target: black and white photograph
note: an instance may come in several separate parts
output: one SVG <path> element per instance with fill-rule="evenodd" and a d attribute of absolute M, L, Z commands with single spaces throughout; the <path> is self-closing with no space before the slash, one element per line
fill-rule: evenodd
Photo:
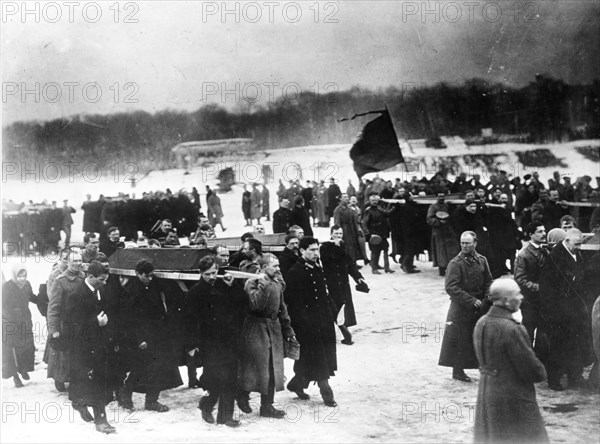
<path fill-rule="evenodd" d="M 0 1 L 0 69 L 2 80 L 2 365 L 0 442 L 57 443 L 244 442 L 257 443 L 459 442 L 588 443 L 600 437 L 600 0 L 441 0 L 7 1 Z"/>

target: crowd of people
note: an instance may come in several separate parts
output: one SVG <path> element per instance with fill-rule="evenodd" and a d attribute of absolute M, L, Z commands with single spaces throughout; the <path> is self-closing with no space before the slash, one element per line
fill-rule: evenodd
<path fill-rule="evenodd" d="M 48 325 L 48 340 L 44 355 L 48 367 L 47 374 L 59 392 L 67 391 L 73 406 L 84 421 L 93 422 L 100 433 L 115 433 L 115 428 L 107 422 L 105 406 L 115 398 L 123 408 L 134 410 L 133 393 L 145 393 L 145 410 L 165 412 L 170 408 L 159 401 L 160 392 L 183 385 L 178 366 L 187 365 L 189 388 L 203 387 L 208 394 L 200 399 L 198 407 L 205 422 L 214 423 L 213 408 L 219 404 L 216 423 L 236 428 L 240 424 L 233 416 L 235 400 L 242 412 L 251 413 L 250 392 L 261 393 L 259 413 L 263 417 L 284 418 L 285 412 L 273 406 L 275 393 L 284 389 L 283 356 L 296 358 L 293 377 L 286 387 L 302 400 L 310 399 L 305 390 L 311 381 L 317 381 L 325 406 L 337 407 L 329 381 L 337 369 L 336 333 L 334 329 L 339 313 L 344 310 L 344 321 L 339 324 L 346 345 L 354 344 L 348 327 L 356 325 L 349 275 L 367 292 L 368 286 L 345 250 L 340 226 L 331 226 L 331 240 L 320 244 L 316 238 L 306 236 L 296 225 L 285 238 L 286 252 L 279 257 L 263 251 L 261 242 L 250 233 L 243 235 L 241 249 L 233 254 L 223 245 L 199 250 L 199 278 L 185 294 L 171 279 L 154 279 L 154 264 L 148 259 L 140 259 L 135 266 L 135 276 L 128 279 L 110 273 L 109 255 L 121 248 L 141 248 L 135 242 L 121 242 L 117 226 L 109 228 L 107 239 L 102 241 L 92 233 L 85 234 L 83 248 L 73 246 L 63 249 L 46 282 L 35 296 L 27 278 L 26 267 L 20 263 L 13 271 L 13 278 L 3 285 L 3 331 L 7 346 L 3 348 L 3 378 L 13 378 L 17 388 L 33 369 L 33 346 L 29 302 L 36 303 Z M 169 221 L 163 220 L 158 230 L 149 234 L 159 247 L 165 233 L 170 233 Z M 16 323 L 22 331 L 12 331 L 10 327 Z M 197 378 L 197 367 L 202 367 L 202 376 Z M 30 340 L 24 344 L 19 337 L 26 337 Z"/>
<path fill-rule="evenodd" d="M 278 189 L 279 208 L 272 213 L 273 233 L 285 233 L 283 251 L 276 256 L 263 251 L 263 245 L 250 231 L 241 237 L 241 248 L 232 254 L 225 244 L 208 249 L 208 239 L 216 239 L 215 226 L 222 225 L 222 212 L 216 191 L 207 196 L 208 216 L 202 212 L 199 195 L 178 196 L 194 206 L 194 227 L 181 228 L 181 219 L 163 219 L 130 230 L 132 235 L 122 236 L 118 225 L 85 234 L 83 247 L 66 246 L 37 297 L 33 294 L 24 265 L 16 267 L 3 289 L 3 323 L 32 330 L 28 302 L 34 302 L 47 320 L 49 338 L 43 358 L 58 391 L 66 391 L 83 421 L 94 422 L 98 431 L 112 434 L 116 429 L 107 422 L 105 407 L 114 398 L 126 409 L 135 409 L 133 393 L 145 393 L 145 409 L 164 413 L 170 409 L 159 401 L 160 392 L 183 384 L 177 365 L 187 366 L 189 389 L 200 387 L 208 392 L 198 401 L 203 421 L 237 427 L 233 414 L 235 402 L 242 412 L 251 413 L 250 392 L 261 393 L 259 415 L 283 419 L 285 412 L 274 407 L 275 393 L 284 389 L 283 358 L 295 358 L 294 375 L 286 386 L 302 401 L 311 397 L 305 390 L 311 381 L 317 382 L 325 406 L 337 406 L 329 380 L 337 370 L 336 324 L 346 346 L 355 343 L 349 328 L 357 324 L 349 278 L 355 280 L 357 291 L 370 291 L 357 262 L 369 263 L 372 274 L 393 273 L 390 258 L 408 275 L 420 272 L 414 264 L 415 256 L 427 250 L 444 281 L 450 302 L 438 365 L 452 367 L 452 378 L 467 383 L 472 380 L 463 370 L 479 368 L 481 375 L 478 408 L 496 407 L 506 423 L 492 425 L 486 411 L 476 413 L 476 437 L 547 439 L 532 384 L 546 379 L 551 390 L 571 389 L 598 386 L 598 360 L 593 351 L 592 312 L 597 313 L 599 253 L 582 255 L 583 233 L 576 227 L 584 221 L 591 230 L 598 230 L 598 205 L 591 211 L 572 214 L 571 197 L 595 203 L 599 191 L 588 188 L 589 180 L 577 181 L 579 188 L 554 178 L 546 189 L 534 174 L 522 183 L 499 172 L 486 186 L 460 175 L 451 183 L 441 173 L 428 180 L 394 183 L 377 178 L 341 192 L 337 184 L 309 183 L 303 188 L 296 182 Z M 125 278 L 109 273 L 109 257 L 121 248 L 185 247 L 202 249 L 198 280 L 186 294 L 171 280 L 154 278 L 154 264 L 145 258 L 135 264 L 135 277 Z M 3 326 L 3 375 L 20 387 L 33 369 L 33 342 L 14 339 L 33 335 Z M 269 215 L 267 187 L 255 185 L 243 195 L 242 210 L 247 227 Z M 499 353 L 484 332 L 496 327 L 510 331 L 505 353 Z M 536 427 L 524 425 L 524 418 L 507 419 L 520 402 L 537 412 Z M 321 243 L 313 235 L 312 227 L 330 227 L 330 240 Z M 423 193 L 436 196 L 435 202 L 424 205 L 417 200 Z M 65 202 L 62 225 L 74 210 Z M 498 400 L 498 389 L 514 395 L 511 399 Z M 596 362 L 587 381 L 583 376 L 583 369 Z M 512 272 L 515 279 L 497 279 Z M 515 394 L 527 392 L 525 401 Z M 219 404 L 216 421 L 212 411 Z M 155 196 L 143 196 L 150 203 Z"/>

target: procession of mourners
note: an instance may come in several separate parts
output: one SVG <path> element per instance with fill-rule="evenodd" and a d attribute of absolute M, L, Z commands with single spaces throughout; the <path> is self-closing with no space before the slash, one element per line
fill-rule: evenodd
<path fill-rule="evenodd" d="M 569 204 L 576 201 L 600 202 L 599 188 L 591 188 L 587 175 L 573 185 L 556 174 L 546 187 L 535 174 L 509 180 L 505 171 L 497 171 L 484 186 L 478 176 L 459 175 L 451 182 L 442 171 L 432 177 L 392 182 L 376 177 L 341 189 L 334 179 L 328 183 L 290 181 L 271 194 L 267 183 L 244 186 L 240 222 L 251 229 L 233 243 L 220 242 L 226 229 L 218 190 L 207 188 L 207 212 L 203 213 L 197 188 L 192 194 L 164 192 L 144 193 L 143 199 L 130 199 L 127 195 L 84 202 L 83 245 L 74 245 L 71 227 L 74 210 L 65 200 L 60 219 L 46 218 L 65 238 L 56 263 L 35 296 L 25 262 L 15 266 L 3 286 L 3 377 L 21 389 L 34 369 L 34 346 L 29 302 L 35 304 L 47 321 L 48 339 L 44 353 L 47 375 L 58 392 L 66 392 L 82 420 L 94 424 L 99 433 L 116 433 L 106 414 L 106 406 L 115 399 L 121 407 L 131 411 L 142 408 L 164 414 L 172 409 L 161 393 L 185 384 L 178 367 L 187 366 L 189 390 L 203 389 L 196 402 L 203 422 L 239 428 L 234 409 L 274 419 L 285 418 L 286 412 L 277 406 L 277 392 L 287 389 L 301 402 L 311 399 L 310 382 L 316 383 L 324 406 L 335 409 L 344 399 L 331 382 L 338 371 L 338 329 L 345 347 L 359 342 L 350 329 L 358 324 L 352 287 L 365 294 L 371 290 L 367 281 L 420 279 L 418 263 L 432 262 L 450 300 L 438 364 L 452 369 L 451 379 L 468 385 L 474 378 L 464 370 L 479 369 L 480 376 L 474 435 L 477 441 L 543 442 L 549 440 L 537 402 L 534 383 L 547 381 L 547 388 L 554 391 L 598 389 L 600 253 L 580 250 L 589 232 L 598 236 L 600 226 L 599 204 L 588 212 Z M 174 280 L 157 277 L 157 268 L 148 254 L 140 256 L 127 276 L 111 271 L 113 259 L 128 249 L 154 249 L 202 250 L 196 282 L 184 291 Z M 281 235 L 277 251 L 260 240 L 269 232 Z M 15 218 L 8 226 L 20 239 L 34 239 L 32 232 L 22 234 Z M 293 375 L 284 375 L 284 358 L 294 359 Z M 34 211 L 35 205 L 23 205 L 19 211 Z M 318 239 L 314 233 L 327 231 L 327 239 Z M 258 404 L 252 402 L 252 392 L 261 396 Z M 583 370 L 593 364 L 586 380 Z"/>

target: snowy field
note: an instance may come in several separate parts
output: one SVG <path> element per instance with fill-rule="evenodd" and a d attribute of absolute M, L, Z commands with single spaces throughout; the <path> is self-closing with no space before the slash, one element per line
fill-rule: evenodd
<path fill-rule="evenodd" d="M 352 328 L 355 342 L 353 346 L 338 345 L 338 372 L 331 382 L 339 408 L 331 409 L 323 407 L 317 386 L 311 385 L 307 391 L 312 397 L 310 401 L 300 401 L 289 391 L 276 393 L 275 401 L 288 412 L 285 420 L 272 420 L 259 417 L 257 412 L 247 415 L 235 410 L 243 425 L 235 430 L 202 422 L 197 404 L 203 390 L 187 388 L 186 367 L 180 367 L 185 385 L 162 393 L 159 400 L 172 408 L 168 413 L 144 412 L 142 395 L 134 394 L 134 402 L 143 409 L 131 414 L 112 403 L 108 408 L 108 419 L 117 429 L 117 434 L 106 436 L 95 431 L 93 424 L 84 423 L 71 408 L 66 394 L 57 393 L 51 380 L 46 379 L 46 365 L 41 361 L 46 338 L 45 321 L 34 306 L 30 306 L 34 317 L 36 344 L 36 368 L 24 388 L 16 389 L 11 380 L 2 380 L 2 442 L 340 442 L 471 442 L 478 377 L 477 370 L 466 370 L 475 382 L 468 385 L 451 379 L 451 369 L 437 366 L 444 323 L 449 301 L 443 287 L 443 280 L 423 255 L 416 264 L 423 273 L 411 275 L 402 273 L 397 264 L 392 263 L 395 274 L 373 275 L 363 268 L 371 293 L 354 293 L 358 325 Z M 16 201 L 49 199 L 60 203 L 67 197 L 76 210 L 72 241 L 81 241 L 82 202 L 88 192 L 95 200 L 99 194 L 112 195 L 135 192 L 138 197 L 145 191 L 197 187 L 201 194 L 206 184 L 215 187 L 216 179 L 212 166 L 194 168 L 187 176 L 180 170 L 150 173 L 133 188 L 121 177 L 108 174 L 96 182 L 77 177 L 63 177 L 53 184 L 41 177 L 24 181 L 12 179 L 3 182 L 2 197 Z M 538 399 L 551 442 L 597 442 L 600 431 L 600 407 L 598 393 L 568 390 L 561 393 L 550 391 L 545 383 L 537 384 Z M 250 163 L 276 162 L 283 166 L 296 161 L 302 169 L 302 180 L 328 179 L 330 164 L 337 169 L 336 177 L 343 191 L 349 178 L 357 186 L 348 155 L 348 144 L 317 148 L 307 147 L 290 151 L 268 152 L 254 159 L 236 160 L 249 182 L 255 181 Z M 556 169 L 563 174 L 600 176 L 599 164 L 588 161 L 574 150 L 572 144 L 544 146 L 568 164 L 568 171 L 554 167 L 538 170 L 544 183 Z M 246 230 L 241 213 L 241 186 L 234 186 L 233 191 L 221 195 L 227 236 L 241 235 Z M 3 258 L 2 271 L 9 277 L 11 264 L 17 260 L 26 260 L 34 292 L 49 274 L 52 258 Z M 292 166 L 285 174 L 280 166 L 274 169 L 276 181 L 268 186 L 271 192 L 271 212 L 277 208 L 276 188 L 279 177 L 294 179 Z M 514 162 L 513 150 L 533 149 L 510 145 L 485 148 L 506 154 L 507 162 Z M 328 228 L 316 228 L 315 234 L 321 240 L 328 240 Z M 291 379 L 293 361 L 286 359 L 286 376 Z M 444 153 L 436 149 L 434 153 L 415 153 L 410 156 L 437 156 Z M 253 393 L 250 403 L 257 407 L 261 397 Z M 582 146 L 599 145 L 599 141 L 583 141 Z M 379 176 L 399 177 L 399 172 Z M 318 169 L 312 168 L 316 162 L 323 165 Z M 266 223 L 267 233 L 271 232 L 270 223 Z M 515 173 L 521 176 L 533 170 Z M 203 193 L 201 206 L 206 207 Z"/>

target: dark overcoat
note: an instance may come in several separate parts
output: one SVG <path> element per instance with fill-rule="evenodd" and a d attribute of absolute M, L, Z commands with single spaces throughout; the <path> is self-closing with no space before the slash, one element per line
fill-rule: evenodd
<path fill-rule="evenodd" d="M 315 264 L 300 258 L 290 270 L 287 276 L 285 298 L 288 306 L 293 328 L 300 346 L 300 359 L 294 363 L 294 372 L 308 381 L 316 381 L 328 379 L 337 369 L 336 342 L 334 319 L 330 298 L 327 291 L 326 280 L 323 270 Z"/>
<path fill-rule="evenodd" d="M 186 313 L 188 317 L 186 337 L 186 350 L 198 348 L 203 365 L 203 372 L 199 382 L 203 389 L 217 393 L 230 393 L 235 392 L 238 367 L 240 335 L 242 317 L 247 307 L 246 297 L 242 288 L 234 284 L 230 288 L 222 279 L 217 279 L 213 285 L 209 284 L 203 278 L 188 291 L 186 302 Z"/>
<path fill-rule="evenodd" d="M 61 328 L 61 324 L 64 320 L 64 304 L 67 295 L 76 290 L 83 281 L 85 277 L 84 272 L 72 273 L 67 269 L 56 277 L 50 291 L 47 317 L 48 337 L 50 338 L 56 332 L 60 332 Z M 51 347 L 47 347 L 48 353 L 48 361 L 47 374 L 48 378 L 53 378 L 58 382 L 69 382 L 70 354 L 69 350 L 61 351 L 56 350 Z"/>
<path fill-rule="evenodd" d="M 446 268 L 451 260 L 459 253 L 460 247 L 455 233 L 450 220 L 446 219 L 445 223 L 435 216 L 437 212 L 442 211 L 449 214 L 449 207 L 444 203 L 434 203 L 429 208 L 426 216 L 427 224 L 432 227 L 431 244 L 432 259 L 434 267 Z"/>
<path fill-rule="evenodd" d="M 545 368 L 535 355 L 525 328 L 512 318 L 512 313 L 503 307 L 493 306 L 488 313 L 479 320 L 475 327 L 473 338 L 475 350 L 480 368 L 481 378 L 479 383 L 477 403 L 475 414 L 474 442 L 549 442 L 537 402 L 534 383 L 546 380 Z"/>
<path fill-rule="evenodd" d="M 287 279 L 287 275 L 289 271 L 298 260 L 299 256 L 293 251 L 288 248 L 284 248 L 284 250 L 280 253 L 278 258 L 279 260 L 281 273 L 285 281 Z"/>
<path fill-rule="evenodd" d="M 357 213 L 352 209 L 346 205 L 340 204 L 334 211 L 333 215 L 335 224 L 339 225 L 343 230 L 343 239 L 346 246 L 347 252 L 350 257 L 354 261 L 363 259 L 358 241 L 359 233 L 359 225 Z"/>
<path fill-rule="evenodd" d="M 523 322 L 533 340 L 534 329 L 538 324 L 540 320 L 540 294 L 539 287 L 541 271 L 549 252 L 544 246 L 535 247 L 530 241 L 517 255 L 514 268 L 514 278 L 521 290 L 523 297 L 523 301 L 521 305 L 521 309 L 523 316 Z"/>
<path fill-rule="evenodd" d="M 36 298 L 32 290 L 31 285 L 27 280 L 23 288 L 19 288 L 12 279 L 3 284 L 2 289 L 2 375 L 4 379 L 17 375 L 17 373 L 32 372 L 34 368 L 34 359 L 35 349 L 32 328 L 32 317 L 29 308 L 29 302 L 36 303 Z"/>
<path fill-rule="evenodd" d="M 247 281 L 244 288 L 249 301 L 249 312 L 246 314 L 242 329 L 240 349 L 240 368 L 239 383 L 242 390 L 259 392 L 263 394 L 268 394 L 269 388 L 269 377 L 271 369 L 274 378 L 275 390 L 280 391 L 284 389 L 284 357 L 283 340 L 294 335 L 283 294 L 285 286 L 284 280 L 280 276 L 273 279 L 269 277 L 263 278 L 252 278 Z"/>
<path fill-rule="evenodd" d="M 336 320 L 342 307 L 344 307 L 344 325 L 348 327 L 357 325 L 356 316 L 352 298 L 352 293 L 349 281 L 349 275 L 357 282 L 363 277 L 357 268 L 355 263 L 347 253 L 343 242 L 339 247 L 333 242 L 324 242 L 321 246 L 320 251 L 320 255 L 330 297 L 334 303 L 336 310 L 334 314 Z"/>
<path fill-rule="evenodd" d="M 70 369 L 69 400 L 82 405 L 91 405 L 104 406 L 113 400 L 113 392 L 121 383 L 118 378 L 116 347 L 116 325 L 118 301 L 112 298 L 109 292 L 100 291 L 100 300 L 85 282 L 81 282 L 76 290 L 67 295 L 65 303 L 65 322 L 69 330 L 73 332 L 73 341 L 70 347 L 71 358 Z M 107 315 L 108 324 L 100 328 L 97 317 L 102 311 Z"/>
<path fill-rule="evenodd" d="M 301 227 L 304 231 L 304 235 L 312 237 L 313 233 L 310 221 L 309 210 L 304 206 L 302 207 L 296 206 L 291 210 L 291 214 L 290 221 L 291 225 L 297 225 Z"/>
<path fill-rule="evenodd" d="M 422 253 L 426 246 L 423 241 L 424 239 L 424 230 L 425 222 L 424 217 L 417 203 L 412 200 L 408 200 L 404 205 L 399 206 L 398 211 L 398 219 L 401 239 L 399 243 L 397 253 L 403 255 L 416 255 Z"/>
<path fill-rule="evenodd" d="M 291 223 L 291 211 L 287 208 L 281 207 L 273 213 L 273 234 L 282 233 L 287 233 L 289 228 L 292 224 Z"/>
<path fill-rule="evenodd" d="M 585 265 L 581 254 L 577 252 L 575 261 L 562 242 L 553 248 L 543 266 L 540 278 L 540 310 L 544 332 L 548 335 L 550 346 L 548 364 L 551 368 L 570 367 L 582 367 L 590 364 L 592 356 L 591 333 L 591 314 L 586 306 L 584 280 Z"/>
<path fill-rule="evenodd" d="M 133 392 L 146 393 L 150 391 L 161 391 L 177 387 L 183 383 L 179 371 L 174 342 L 176 338 L 174 334 L 173 322 L 179 315 L 175 296 L 169 292 L 162 291 L 159 283 L 155 278 L 147 288 L 137 277 L 131 279 L 124 287 L 125 299 L 130 301 L 131 322 L 127 324 L 130 330 L 128 335 L 132 340 L 131 372 L 128 378 L 128 386 Z M 147 342 L 147 348 L 143 350 L 138 347 L 143 342 Z"/>
<path fill-rule="evenodd" d="M 478 319 L 489 305 L 485 303 L 493 279 L 486 258 L 475 252 L 473 256 L 468 256 L 461 252 L 458 256 L 453 259 L 448 265 L 445 278 L 445 288 L 451 301 L 447 315 L 439 361 L 438 365 L 467 369 L 473 369 L 478 367 L 472 340 L 474 327 Z M 481 308 L 477 310 L 474 305 L 477 300 L 483 301 Z"/>

